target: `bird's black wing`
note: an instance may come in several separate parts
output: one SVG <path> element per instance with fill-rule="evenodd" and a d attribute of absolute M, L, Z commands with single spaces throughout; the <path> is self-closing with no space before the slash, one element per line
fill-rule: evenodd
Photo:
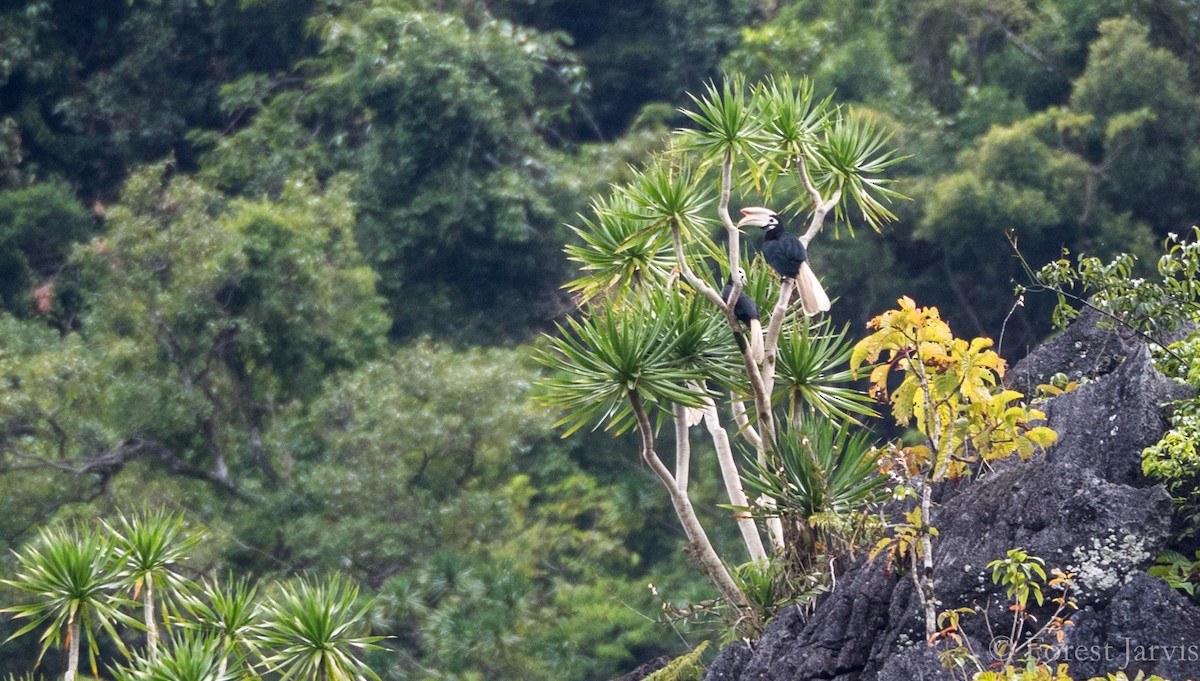
<path fill-rule="evenodd" d="M 788 233 L 783 233 L 778 238 L 765 242 L 763 248 L 764 257 L 769 265 L 782 276 L 789 277 L 795 277 L 799 271 L 800 265 L 808 259 L 805 247 L 796 236 Z"/>
<path fill-rule="evenodd" d="M 744 292 L 740 292 L 739 296 L 734 305 L 734 313 L 736 318 L 743 323 L 748 323 L 753 319 L 759 319 L 760 315 L 759 309 L 753 299 Z M 731 289 L 731 285 L 726 284 L 721 293 L 722 298 L 728 299 Z"/>
<path fill-rule="evenodd" d="M 760 315 L 759 310 L 756 304 L 750 296 L 743 292 L 739 296 L 735 304 L 734 309 L 735 316 L 740 322 L 747 323 L 754 319 L 759 319 Z"/>

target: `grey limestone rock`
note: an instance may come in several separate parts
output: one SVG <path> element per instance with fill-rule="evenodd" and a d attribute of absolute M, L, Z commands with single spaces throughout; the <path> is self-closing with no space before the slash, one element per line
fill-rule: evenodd
<path fill-rule="evenodd" d="M 1124 662 L 1126 671 L 1144 670 L 1177 681 L 1200 678 L 1200 646 L 1200 609 L 1144 571 L 1170 539 L 1172 506 L 1167 492 L 1140 474 L 1140 452 L 1165 432 L 1164 403 L 1190 395 L 1189 391 L 1154 371 L 1147 348 L 1138 337 L 1097 327 L 1095 315 L 1084 315 L 1065 333 L 1031 354 L 1010 372 L 1010 385 L 1025 391 L 1059 372 L 1091 378 L 1091 382 L 1042 406 L 1060 439 L 1045 456 L 1025 463 L 1006 463 L 942 494 L 934 521 L 941 533 L 935 545 L 936 589 L 941 609 L 976 604 L 989 608 L 994 622 L 1004 617 L 1004 593 L 992 583 L 986 565 L 1016 546 L 1044 559 L 1047 567 L 1078 572 L 1074 597 L 1080 608 L 1057 655 L 1066 656 L 1077 679 L 1118 670 Z M 903 574 L 886 575 L 881 564 L 860 560 L 820 602 L 811 617 L 789 608 L 774 619 L 752 650 L 742 644 L 724 649 L 710 667 L 708 681 L 931 681 L 951 678 L 925 643 L 912 580 Z M 987 651 L 991 636 L 979 617 L 964 617 L 964 629 L 979 650 Z M 1086 654 L 1107 649 L 1113 660 Z M 1052 612 L 1044 607 L 1038 614 L 1045 618 Z"/>

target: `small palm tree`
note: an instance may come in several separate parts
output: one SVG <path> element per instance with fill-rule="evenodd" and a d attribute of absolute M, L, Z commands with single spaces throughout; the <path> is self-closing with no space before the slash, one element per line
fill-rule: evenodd
<path fill-rule="evenodd" d="M 186 606 L 193 616 L 184 624 L 219 642 L 220 657 L 219 672 L 223 678 L 228 670 L 232 655 L 237 664 L 235 669 L 244 662 L 248 653 L 259 653 L 254 634 L 260 622 L 260 609 L 256 602 L 257 589 L 245 579 L 231 580 L 223 584 L 205 579 L 201 584 L 197 597 L 189 598 Z"/>
<path fill-rule="evenodd" d="M 791 556 L 804 573 L 812 570 L 820 554 L 837 555 L 853 550 L 852 534 L 857 514 L 882 499 L 887 479 L 878 470 L 878 452 L 872 443 L 870 431 L 855 429 L 848 423 L 835 424 L 832 420 L 808 415 L 792 423 L 792 427 L 784 432 L 768 466 L 750 461 L 751 468 L 746 477 L 747 486 L 779 500 L 779 511 L 790 520 Z"/>
<path fill-rule="evenodd" d="M 90 665 L 94 676 L 97 672 L 96 657 L 98 650 L 95 633 L 97 625 L 106 631 L 124 653 L 125 649 L 113 625 L 118 622 L 138 627 L 138 623 L 118 610 L 126 601 L 114 594 L 120 585 L 112 542 L 90 528 L 53 526 L 41 529 L 37 538 L 15 553 L 19 568 L 15 579 L 5 579 L 0 582 L 32 595 L 36 600 L 30 603 L 8 607 L 0 611 L 12 613 L 14 618 L 30 620 L 7 640 L 12 639 L 43 627 L 38 664 L 50 646 L 66 642 L 67 664 L 63 681 L 74 681 L 78 670 L 81 634 L 87 638 Z"/>
<path fill-rule="evenodd" d="M 690 444 L 697 408 L 717 454 L 732 508 L 749 509 L 730 447 L 729 417 L 738 428 L 732 433 L 754 449 L 753 461 L 765 473 L 775 473 L 775 452 L 806 404 L 830 419 L 853 419 L 873 412 L 853 391 L 842 368 L 847 358 L 844 336 L 828 333 L 810 337 L 810 326 L 793 323 L 793 278 L 764 278 L 748 256 L 758 237 L 743 247 L 743 233 L 730 214 L 730 201 L 776 206 L 801 244 L 809 248 L 830 215 L 848 226 L 850 207 L 874 230 L 894 217 L 886 205 L 899 197 L 882 173 L 900 160 L 887 146 L 888 138 L 869 121 L 815 97 L 810 81 L 785 78 L 751 87 L 735 76 L 693 98 L 694 109 L 681 111 L 691 126 L 672 135 L 675 143 L 606 199 L 592 201 L 596 217 L 576 230 L 584 244 L 568 251 L 584 270 L 568 287 L 582 295 L 579 313 L 548 338 L 537 357 L 553 374 L 541 382 L 545 404 L 564 412 L 559 422 L 569 434 L 596 421 L 618 434 L 635 429 L 642 458 L 667 490 L 695 557 L 733 611 L 742 634 L 752 634 L 760 619 L 706 535 L 689 497 Z M 768 493 L 756 506 L 769 509 L 758 515 L 776 552 L 788 550 L 782 519 L 793 514 Z M 762 352 L 745 341 L 736 306 L 743 292 L 761 306 Z M 757 524 L 741 510 L 735 515 L 749 556 L 755 563 L 767 559 Z M 674 471 L 667 468 L 657 451 L 662 424 L 674 421 Z M 786 497 L 788 480 L 762 486 Z M 830 515 L 824 510 L 818 517 L 804 515 L 804 530 Z M 731 275 L 740 269 L 750 272 L 748 281 Z M 780 396 L 793 408 L 778 410 Z M 719 410 L 717 400 L 725 400 L 729 410 Z M 781 454 L 800 461 L 797 451 Z"/>
<path fill-rule="evenodd" d="M 221 664 L 222 658 L 220 642 L 214 638 L 200 635 L 186 629 L 178 631 L 171 639 L 169 647 L 162 651 L 155 651 L 152 657 L 148 648 L 145 654 L 135 655 L 128 666 L 112 668 L 111 672 L 116 681 L 228 681 L 232 678 Z"/>
<path fill-rule="evenodd" d="M 777 397 L 786 400 L 793 423 L 800 423 L 807 408 L 831 419 L 857 423 L 860 416 L 877 417 L 877 413 L 871 406 L 873 399 L 853 387 L 855 377 L 848 367 L 853 345 L 847 340 L 848 324 L 839 332 L 834 332 L 828 319 L 814 324 L 806 320 L 798 324 L 797 332 L 781 336 L 779 343 Z"/>
<path fill-rule="evenodd" d="M 169 625 L 171 616 L 177 612 L 172 603 L 191 589 L 191 582 L 176 571 L 178 565 L 200 541 L 200 535 L 186 533 L 182 516 L 160 512 L 128 517 L 121 514 L 115 524 L 102 521 L 112 538 L 121 569 L 120 576 L 126 586 L 132 590 L 133 599 L 142 605 L 148 655 L 152 660 L 158 651 L 157 607 L 162 604 L 161 618 L 164 623 Z"/>
<path fill-rule="evenodd" d="M 280 584 L 277 592 L 263 603 L 263 623 L 256 631 L 256 641 L 268 652 L 263 661 L 273 671 L 280 672 L 280 681 L 359 681 L 369 678 L 378 681 L 380 677 L 357 656 L 362 651 L 382 649 L 374 643 L 387 637 L 358 635 L 357 630 L 364 620 L 371 603 L 358 607 L 358 587 L 334 576 L 323 583 L 315 583 L 303 578 Z"/>

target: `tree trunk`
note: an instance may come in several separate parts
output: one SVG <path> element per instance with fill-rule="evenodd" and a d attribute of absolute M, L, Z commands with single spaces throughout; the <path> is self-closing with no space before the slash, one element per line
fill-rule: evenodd
<path fill-rule="evenodd" d="M 686 496 L 688 490 L 690 475 L 690 436 L 688 418 L 689 408 L 676 404 L 674 410 L 676 443 L 675 472 L 675 483 Z"/>
<path fill-rule="evenodd" d="M 732 505 L 748 508 L 750 503 L 743 489 L 739 472 L 734 459 L 728 435 L 724 428 L 720 425 L 718 412 L 714 403 L 710 400 L 704 411 L 704 420 L 713 442 L 729 499 Z M 768 557 L 756 524 L 748 514 L 739 512 L 735 517 L 751 561 L 765 561 Z"/>
<path fill-rule="evenodd" d="M 745 618 L 749 619 L 752 627 L 757 628 L 759 624 L 744 595 L 725 567 L 706 534 L 687 495 L 681 492 L 676 481 L 654 449 L 653 428 L 637 390 L 630 390 L 628 395 L 637 420 L 639 433 L 641 437 L 641 456 L 667 489 L 674 509 L 685 532 L 691 551 L 705 573 L 716 587 L 723 598 Z"/>
<path fill-rule="evenodd" d="M 922 528 L 920 536 L 920 546 L 921 562 L 920 566 L 914 565 L 914 574 L 919 574 L 918 593 L 923 610 L 926 632 L 926 640 L 930 642 L 937 631 L 937 606 L 934 585 L 933 556 L 932 538 L 929 532 L 931 527 L 931 487 L 929 483 L 923 482 L 921 493 Z"/>
<path fill-rule="evenodd" d="M 158 647 L 158 636 L 153 589 L 153 579 L 147 574 L 144 578 L 143 604 L 144 623 L 146 627 L 146 636 L 148 656 L 151 661 L 157 659 Z"/>
<path fill-rule="evenodd" d="M 75 681 L 79 662 L 79 639 L 80 631 L 79 614 L 78 612 L 68 620 L 68 631 L 67 635 L 68 653 L 67 667 L 64 676 L 64 681 Z"/>

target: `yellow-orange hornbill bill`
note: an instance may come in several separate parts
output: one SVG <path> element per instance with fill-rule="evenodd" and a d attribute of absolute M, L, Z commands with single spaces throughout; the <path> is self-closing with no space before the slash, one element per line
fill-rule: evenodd
<path fill-rule="evenodd" d="M 784 230 L 775 211 L 761 207 L 747 207 L 741 209 L 743 216 L 736 226 L 753 225 L 765 230 L 762 252 L 767 264 L 782 277 L 795 279 L 803 311 L 807 317 L 830 310 L 830 300 L 809 265 L 806 249 L 797 236 Z"/>
<path fill-rule="evenodd" d="M 754 362 L 763 362 L 763 337 L 758 306 L 752 298 L 742 290 L 734 304 L 733 312 L 737 320 L 749 327 L 749 349 Z M 732 287 L 732 280 L 724 286 L 721 292 L 722 299 L 728 300 Z M 743 268 L 737 268 L 737 276 L 744 287 L 746 283 L 746 276 Z"/>

